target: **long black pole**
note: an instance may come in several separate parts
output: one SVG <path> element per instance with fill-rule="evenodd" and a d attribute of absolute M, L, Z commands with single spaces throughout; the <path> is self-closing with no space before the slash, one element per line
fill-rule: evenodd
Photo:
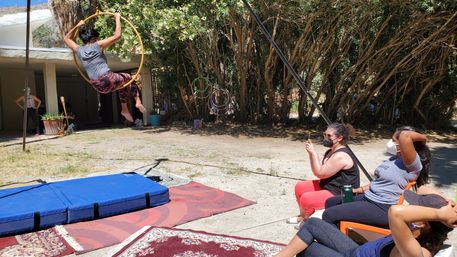
<path fill-rule="evenodd" d="M 268 31 L 263 24 L 259 17 L 255 13 L 250 5 L 246 0 L 242 0 L 249 12 L 256 22 L 259 27 L 261 31 L 268 40 L 275 50 L 279 57 L 292 75 L 300 87 L 307 96 L 323 118 L 327 124 L 331 124 L 331 121 L 317 102 L 308 90 L 302 78 L 298 74 L 289 62 L 282 51 L 279 47 L 275 42 Z M 351 147 L 347 146 L 352 153 L 356 160 L 358 165 L 362 170 L 370 182 L 372 178 L 350 148 Z"/>
<path fill-rule="evenodd" d="M 25 151 L 27 127 L 27 123 L 28 119 L 27 114 L 27 101 L 29 94 L 28 86 L 29 82 L 29 52 L 30 30 L 30 12 L 31 0 L 27 0 L 27 12 L 26 33 L 26 51 L 25 70 L 26 74 L 25 76 L 24 91 L 23 112 L 23 144 L 22 148 L 24 152 Z"/>

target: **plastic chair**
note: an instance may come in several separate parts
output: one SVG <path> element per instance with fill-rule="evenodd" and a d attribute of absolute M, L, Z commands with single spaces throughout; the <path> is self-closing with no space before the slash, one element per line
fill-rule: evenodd
<path fill-rule="evenodd" d="M 370 241 L 378 239 L 387 235 L 391 234 L 390 229 L 381 228 L 374 226 L 369 225 L 355 222 L 347 221 L 340 221 L 340 231 L 346 235 L 350 237 L 360 244 Z M 417 183 L 414 181 L 410 181 L 405 188 L 404 191 L 409 190 Z M 403 204 L 404 200 L 404 196 L 403 193 L 396 204 Z"/>

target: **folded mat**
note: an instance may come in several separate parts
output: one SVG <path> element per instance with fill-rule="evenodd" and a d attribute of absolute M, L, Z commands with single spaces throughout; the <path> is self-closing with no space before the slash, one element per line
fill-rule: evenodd
<path fill-rule="evenodd" d="M 0 190 L 0 236 L 41 229 L 59 224 L 63 224 L 109 216 L 160 205 L 170 202 L 168 188 L 138 174 L 134 173 L 125 173 L 110 175 L 82 178 L 22 187 Z"/>

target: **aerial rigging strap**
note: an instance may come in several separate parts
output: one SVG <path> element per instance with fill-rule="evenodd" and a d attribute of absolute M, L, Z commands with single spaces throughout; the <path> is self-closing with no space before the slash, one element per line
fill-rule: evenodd
<path fill-rule="evenodd" d="M 242 0 L 249 12 L 256 22 L 259 27 L 261 31 L 268 40 L 275 50 L 279 57 L 292 75 L 300 87 L 307 96 L 323 118 L 328 125 L 332 123 L 328 116 L 325 113 L 318 103 L 307 89 L 305 83 L 301 77 L 297 73 L 287 59 L 282 51 L 279 47 L 275 42 L 265 27 L 260 19 L 255 13 L 249 4 L 246 0 Z M 360 161 L 355 155 L 348 145 L 347 147 L 350 151 L 356 160 L 358 165 L 361 169 L 370 182 L 373 180 L 371 176 L 363 166 Z"/>

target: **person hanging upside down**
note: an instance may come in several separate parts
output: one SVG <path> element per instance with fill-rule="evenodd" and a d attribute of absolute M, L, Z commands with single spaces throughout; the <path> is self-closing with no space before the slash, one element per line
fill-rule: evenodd
<path fill-rule="evenodd" d="M 120 40 L 121 36 L 121 16 L 118 12 L 114 14 L 116 25 L 114 35 L 104 39 L 99 39 L 99 35 L 98 31 L 90 27 L 83 27 L 86 23 L 82 20 L 65 35 L 64 40 L 67 46 L 75 52 L 87 74 L 94 89 L 101 94 L 107 94 L 119 89 L 119 97 L 121 104 L 121 115 L 129 122 L 133 122 L 132 116 L 128 108 L 127 100 L 129 95 L 133 96 L 135 100 L 135 106 L 144 114 L 145 108 L 142 104 L 138 87 L 135 81 L 124 88 L 124 84 L 132 79 L 132 75 L 128 73 L 118 73 L 112 72 L 108 66 L 103 50 Z M 78 45 L 73 39 L 76 31 L 80 26 L 79 36 L 84 44 L 83 46 Z"/>

